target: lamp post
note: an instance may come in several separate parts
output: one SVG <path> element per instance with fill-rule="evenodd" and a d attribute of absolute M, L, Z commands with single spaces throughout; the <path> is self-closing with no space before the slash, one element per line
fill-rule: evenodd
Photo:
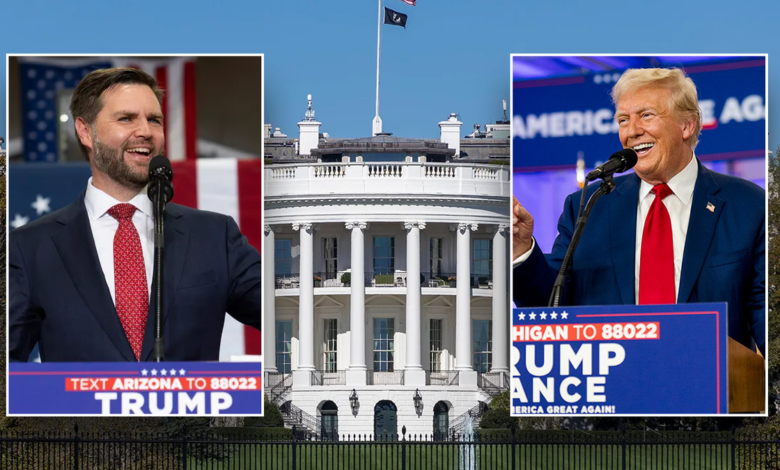
<path fill-rule="evenodd" d="M 418 416 L 422 414 L 423 405 L 422 401 L 422 397 L 418 389 L 417 388 L 413 397 L 415 410 L 418 415 Z"/>
<path fill-rule="evenodd" d="M 358 412 L 359 406 L 358 396 L 355 389 L 353 389 L 351 394 L 349 398 L 351 408 L 354 416 L 357 416 Z"/>

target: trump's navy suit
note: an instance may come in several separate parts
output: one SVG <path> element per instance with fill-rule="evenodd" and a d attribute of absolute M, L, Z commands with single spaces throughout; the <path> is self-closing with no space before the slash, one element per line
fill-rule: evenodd
<path fill-rule="evenodd" d="M 119 319 L 100 265 L 82 194 L 81 198 L 68 206 L 11 232 L 9 243 L 9 355 L 11 361 L 26 361 L 34 345 L 38 343 L 42 361 L 136 361 L 135 357 Z M 165 354 L 168 361 L 199 361 L 218 360 L 225 311 L 241 322 L 259 329 L 261 320 L 261 267 L 259 252 L 248 244 L 231 218 L 219 214 L 196 210 L 170 203 L 166 209 L 164 221 L 165 247 L 163 285 L 163 317 Z M 140 360 L 150 360 L 154 336 L 151 301 Z"/>
<path fill-rule="evenodd" d="M 680 276 L 677 303 L 728 301 L 728 335 L 750 348 L 753 339 L 761 352 L 765 354 L 765 191 L 749 181 L 710 171 L 697 161 L 698 169 Z M 562 298 L 566 305 L 635 304 L 635 268 L 637 211 L 641 179 L 635 174 L 615 178 L 616 189 L 596 202 L 571 264 L 570 277 Z M 528 259 L 513 270 L 513 297 L 518 306 L 547 306 L 552 287 L 573 233 L 581 191 L 567 197 L 558 225 L 559 234 L 549 255 L 544 255 L 537 245 Z M 597 190 L 598 184 L 588 187 L 588 196 Z"/>

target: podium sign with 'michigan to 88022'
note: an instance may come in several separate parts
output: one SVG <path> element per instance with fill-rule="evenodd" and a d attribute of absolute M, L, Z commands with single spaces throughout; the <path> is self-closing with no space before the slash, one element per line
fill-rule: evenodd
<path fill-rule="evenodd" d="M 512 316 L 511 343 L 511 415 L 516 416 L 560 415 L 571 416 L 611 415 L 711 415 L 727 413 L 727 307 L 725 303 L 636 306 L 631 305 L 514 309 Z"/>

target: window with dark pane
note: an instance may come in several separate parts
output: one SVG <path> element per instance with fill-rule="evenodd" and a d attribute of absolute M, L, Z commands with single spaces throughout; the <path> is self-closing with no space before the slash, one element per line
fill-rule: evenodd
<path fill-rule="evenodd" d="M 478 372 L 485 373 L 490 371 L 492 360 L 492 321 L 488 320 L 473 320 L 473 368 Z"/>
<path fill-rule="evenodd" d="M 324 279 L 337 279 L 338 270 L 337 263 L 337 248 L 338 240 L 334 237 L 327 237 L 322 239 L 323 245 L 324 269 Z"/>
<path fill-rule="evenodd" d="M 443 255 L 443 238 L 430 238 L 430 278 L 433 279 L 440 276 L 443 270 L 442 267 L 443 263 L 442 259 Z"/>
<path fill-rule="evenodd" d="M 472 264 L 471 268 L 472 274 L 472 278 L 476 282 L 471 282 L 474 287 L 480 285 L 487 285 L 487 281 L 492 280 L 492 240 L 486 239 L 474 239 L 472 246 Z"/>
<path fill-rule="evenodd" d="M 394 237 L 373 237 L 373 267 L 374 275 L 392 275 L 395 273 L 394 264 Z"/>
<path fill-rule="evenodd" d="M 337 326 L 337 319 L 324 319 L 324 370 L 327 372 L 337 372 L 337 337 L 338 333 Z"/>
<path fill-rule="evenodd" d="M 292 320 L 276 320 L 276 363 L 278 372 L 283 373 L 291 373 L 291 350 L 292 328 Z"/>
<path fill-rule="evenodd" d="M 374 371 L 394 371 L 394 319 L 390 318 L 374 318 L 374 332 L 373 339 L 374 345 L 373 349 L 374 359 Z"/>
<path fill-rule="evenodd" d="M 430 336 L 429 340 L 430 348 L 430 368 L 431 372 L 440 372 L 442 369 L 442 329 L 443 319 L 430 319 Z"/>
<path fill-rule="evenodd" d="M 274 258 L 275 264 L 275 272 L 276 276 L 284 276 L 286 277 L 292 274 L 292 240 L 286 239 L 276 239 L 275 242 Z"/>

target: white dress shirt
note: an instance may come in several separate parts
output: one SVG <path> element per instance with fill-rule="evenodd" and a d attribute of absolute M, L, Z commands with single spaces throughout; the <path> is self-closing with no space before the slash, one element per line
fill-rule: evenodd
<path fill-rule="evenodd" d="M 106 212 L 113 206 L 122 203 L 94 186 L 90 177 L 85 196 L 85 204 L 95 245 L 102 270 L 113 301 L 116 306 L 113 245 L 114 237 L 120 223 Z M 153 269 L 154 232 L 153 207 L 145 189 L 128 202 L 138 208 L 131 219 L 138 232 L 142 248 L 147 281 L 148 293 L 151 289 Z"/>
<path fill-rule="evenodd" d="M 673 194 L 665 198 L 663 202 L 670 216 L 672 228 L 675 277 L 675 297 L 679 289 L 680 277 L 685 244 L 691 211 L 692 197 L 698 174 L 698 166 L 695 154 L 687 166 L 667 183 Z M 651 205 L 655 197 L 650 184 L 641 181 L 639 193 L 636 233 L 635 266 L 635 302 L 638 302 L 641 247 L 645 221 Z M 532 240 L 532 248 L 512 262 L 514 267 L 518 266 L 529 258 L 535 246 L 535 240 Z"/>

